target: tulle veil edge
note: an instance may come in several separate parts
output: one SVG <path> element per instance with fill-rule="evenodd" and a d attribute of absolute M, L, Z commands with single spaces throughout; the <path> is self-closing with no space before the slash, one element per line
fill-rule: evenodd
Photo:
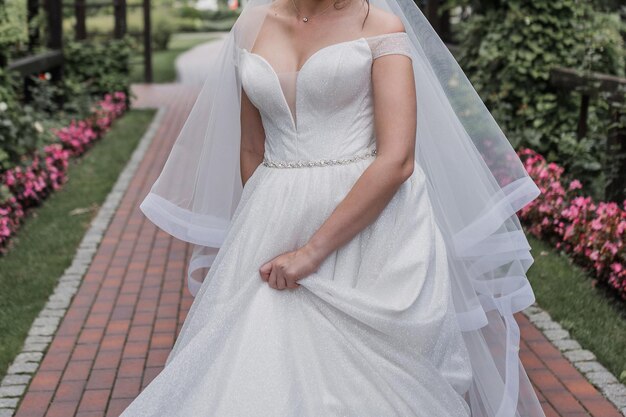
<path fill-rule="evenodd" d="M 525 273 L 533 262 L 528 242 L 515 213 L 539 195 L 539 189 L 526 172 L 516 153 L 452 55 L 417 6 L 410 0 L 370 0 L 370 4 L 395 14 L 401 18 L 411 42 L 418 106 L 417 116 L 416 159 L 426 174 L 428 190 L 438 225 L 446 243 L 455 310 L 471 358 L 474 377 L 471 387 L 465 395 L 473 417 L 543 417 L 544 413 L 519 358 L 520 332 L 514 314 L 533 304 L 535 297 Z M 139 206 L 145 216 L 165 232 L 194 245 L 187 276 L 188 289 L 195 296 L 227 233 L 242 192 L 239 161 L 239 118 L 241 82 L 238 76 L 238 50 L 251 48 L 264 20 L 264 5 L 271 4 L 270 0 L 252 0 L 245 5 L 241 15 L 225 39 L 216 60 L 207 69 L 207 77 L 161 173 Z"/>

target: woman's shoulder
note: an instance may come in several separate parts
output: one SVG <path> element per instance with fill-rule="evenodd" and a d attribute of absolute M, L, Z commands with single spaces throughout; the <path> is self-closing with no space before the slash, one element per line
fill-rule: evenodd
<path fill-rule="evenodd" d="M 405 27 L 400 17 L 390 12 L 376 6 L 370 4 L 370 10 L 363 29 L 366 34 L 366 37 L 382 35 L 398 32 L 405 32 Z"/>
<path fill-rule="evenodd" d="M 372 52 L 373 60 L 383 56 L 393 54 L 399 54 L 411 57 L 411 48 L 409 39 L 402 21 L 397 15 L 378 8 L 373 8 L 370 11 L 371 20 L 368 27 L 364 28 L 366 32 L 366 38 Z"/>

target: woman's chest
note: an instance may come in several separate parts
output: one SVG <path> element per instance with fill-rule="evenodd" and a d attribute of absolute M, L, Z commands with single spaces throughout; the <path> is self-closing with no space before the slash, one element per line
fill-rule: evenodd
<path fill-rule="evenodd" d="M 354 40 L 330 45 L 315 52 L 307 59 L 299 71 L 292 73 L 277 73 L 270 62 L 260 55 L 241 49 L 239 67 L 242 86 L 252 103 L 267 116 L 290 116 L 293 123 L 306 114 L 314 114 L 321 118 L 325 112 L 329 113 L 357 111 L 365 98 L 371 94 L 371 79 L 372 57 L 370 47 L 364 38 Z"/>

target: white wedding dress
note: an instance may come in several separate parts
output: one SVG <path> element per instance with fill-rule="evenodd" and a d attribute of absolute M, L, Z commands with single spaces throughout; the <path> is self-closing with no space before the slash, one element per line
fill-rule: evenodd
<path fill-rule="evenodd" d="M 297 74 L 291 95 L 280 84 L 290 74 L 278 74 L 262 56 L 240 48 L 239 74 L 247 96 L 260 111 L 266 135 L 265 160 L 247 181 L 226 237 L 197 294 L 164 369 L 123 412 L 121 417 L 469 417 L 469 408 L 464 396 L 472 380 L 472 371 L 463 337 L 455 317 L 444 242 L 434 217 L 423 170 L 417 163 L 413 172 L 378 218 L 348 243 L 329 256 L 315 273 L 299 281 L 299 289 L 274 290 L 260 278 L 258 267 L 279 254 L 299 248 L 317 230 L 373 160 L 375 145 L 371 69 L 373 60 L 388 54 L 409 54 L 407 33 L 397 32 L 333 44 L 316 51 Z"/>

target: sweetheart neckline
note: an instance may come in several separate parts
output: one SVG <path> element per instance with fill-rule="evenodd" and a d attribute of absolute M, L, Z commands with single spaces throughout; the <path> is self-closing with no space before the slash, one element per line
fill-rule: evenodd
<path fill-rule="evenodd" d="M 248 55 L 254 56 L 266 66 L 267 66 L 275 81 L 281 97 L 284 108 L 288 113 L 292 128 L 297 135 L 298 129 L 296 121 L 298 112 L 298 88 L 301 74 L 316 57 L 324 52 L 336 47 L 345 46 L 362 42 L 369 48 L 368 40 L 378 38 L 394 36 L 408 36 L 406 31 L 401 31 L 397 32 L 391 32 L 375 35 L 365 37 L 365 36 L 353 39 L 330 44 L 318 49 L 307 58 L 299 70 L 295 71 L 296 75 L 295 86 L 296 96 L 293 114 L 280 83 L 279 72 L 276 72 L 274 68 L 265 57 L 255 52 L 251 52 L 245 48 L 241 48 L 241 51 L 245 51 Z M 288 72 L 280 72 L 280 74 Z"/>
<path fill-rule="evenodd" d="M 265 57 L 255 52 L 250 51 L 243 47 L 242 50 L 249 54 L 254 55 L 258 57 L 266 63 L 272 70 L 275 74 L 284 73 L 300 73 L 306 68 L 308 63 L 317 55 L 323 51 L 333 47 L 354 43 L 380 36 L 382 35 L 376 35 L 376 36 L 365 37 L 361 37 L 349 40 L 333 43 L 325 46 L 318 49 L 314 52 L 307 58 L 299 69 L 295 71 L 285 71 L 277 72 Z M 405 33 L 403 32 L 395 32 L 391 33 L 383 34 L 383 35 L 387 35 L 395 33 Z"/>
<path fill-rule="evenodd" d="M 408 36 L 406 31 L 397 31 L 395 32 L 391 32 L 368 36 L 364 36 L 349 40 L 333 43 L 325 46 L 318 49 L 309 56 L 298 70 L 294 71 L 286 71 L 276 72 L 267 59 L 261 55 L 246 48 L 242 48 L 240 49 L 251 55 L 255 55 L 263 60 L 267 64 L 271 67 L 275 74 L 284 73 L 298 73 L 302 71 L 310 60 L 316 55 L 324 50 L 332 47 L 337 46 L 353 43 L 361 41 L 389 36 Z"/>
<path fill-rule="evenodd" d="M 295 84 L 296 96 L 296 102 L 294 106 L 294 113 L 292 113 L 284 93 L 281 88 L 279 76 L 273 67 L 266 58 L 259 54 L 249 51 L 245 48 L 240 48 L 250 55 L 256 56 L 262 62 L 266 65 L 272 74 L 279 88 L 279 93 L 282 98 L 283 105 L 289 116 L 293 130 L 297 133 L 298 129 L 296 121 L 298 109 L 298 96 L 297 94 L 300 75 L 312 59 L 324 51 L 325 51 L 334 47 L 343 46 L 354 43 L 365 41 L 367 46 L 367 39 L 406 32 L 393 32 L 389 33 L 367 37 L 361 37 L 354 39 L 331 44 L 318 49 L 307 58 L 299 70 L 294 72 L 297 73 Z"/>

